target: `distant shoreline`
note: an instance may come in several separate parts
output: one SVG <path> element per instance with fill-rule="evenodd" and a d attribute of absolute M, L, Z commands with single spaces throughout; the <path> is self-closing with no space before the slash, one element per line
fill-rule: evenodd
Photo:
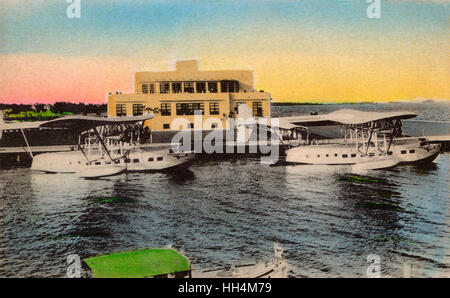
<path fill-rule="evenodd" d="M 335 103 L 331 102 L 322 102 L 324 103 L 318 102 L 271 102 L 272 107 L 273 106 L 289 106 L 308 105 L 352 105 L 373 104 L 390 104 L 395 103 L 393 104 L 402 103 L 436 103 L 445 102 L 445 100 L 440 101 L 428 100 L 424 100 L 422 101 L 402 101 L 380 102 L 339 102 Z"/>
<path fill-rule="evenodd" d="M 354 105 L 361 104 L 379 104 L 376 102 L 350 102 L 334 103 L 330 102 L 324 103 L 304 102 L 271 102 L 271 105 L 274 106 L 287 106 L 306 105 L 341 105 L 356 104 Z"/>

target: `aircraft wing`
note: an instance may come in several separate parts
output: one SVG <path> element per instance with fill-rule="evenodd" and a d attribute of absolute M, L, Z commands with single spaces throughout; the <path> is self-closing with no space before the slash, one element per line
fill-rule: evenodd
<path fill-rule="evenodd" d="M 99 126 L 121 124 L 130 123 L 134 123 L 152 119 L 154 116 L 153 112 L 145 115 L 130 117 L 106 117 L 84 116 L 78 115 L 68 116 L 48 121 L 43 123 L 39 125 L 39 127 L 52 128 L 62 128 L 85 131 Z"/>

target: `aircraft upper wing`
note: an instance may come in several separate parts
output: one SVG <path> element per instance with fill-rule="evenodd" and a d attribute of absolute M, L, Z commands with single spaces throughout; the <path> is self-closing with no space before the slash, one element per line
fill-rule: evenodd
<path fill-rule="evenodd" d="M 64 117 L 48 121 L 43 123 L 39 125 L 39 127 L 54 128 L 64 128 L 84 131 L 95 127 L 109 125 L 130 123 L 134 123 L 151 119 L 155 116 L 152 112 L 144 115 L 131 117 L 106 117 L 84 116 L 79 115 L 69 116 Z"/>
<path fill-rule="evenodd" d="M 344 109 L 326 114 L 318 115 L 295 116 L 291 117 L 281 117 L 279 122 L 288 122 L 296 125 L 307 126 L 320 126 L 344 124 L 362 124 L 382 120 L 410 119 L 416 117 L 417 114 L 410 112 L 379 112 L 363 111 L 347 109 Z"/>

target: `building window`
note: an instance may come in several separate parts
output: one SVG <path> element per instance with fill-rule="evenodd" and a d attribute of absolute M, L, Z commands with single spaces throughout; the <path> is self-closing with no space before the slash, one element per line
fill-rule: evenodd
<path fill-rule="evenodd" d="M 194 93 L 194 83 L 192 82 L 184 82 L 184 92 L 189 93 Z"/>
<path fill-rule="evenodd" d="M 212 123 L 211 126 L 212 129 L 214 129 L 218 127 L 218 124 L 216 123 Z"/>
<path fill-rule="evenodd" d="M 188 123 L 188 128 L 193 129 L 194 127 L 194 123 Z"/>
<path fill-rule="evenodd" d="M 186 115 L 187 111 L 187 104 L 185 104 L 177 103 L 176 106 L 176 114 L 179 115 Z"/>
<path fill-rule="evenodd" d="M 171 104 L 169 103 L 162 103 L 161 106 L 161 111 L 160 111 L 162 116 L 170 116 L 171 114 Z"/>
<path fill-rule="evenodd" d="M 179 115 L 194 115 L 195 110 L 199 110 L 203 113 L 201 114 L 204 115 L 204 104 L 202 103 L 177 103 L 176 106 L 176 114 Z"/>
<path fill-rule="evenodd" d="M 217 93 L 218 91 L 218 82 L 208 82 L 208 91 L 211 93 Z"/>
<path fill-rule="evenodd" d="M 117 104 L 116 107 L 116 116 L 119 117 L 128 115 L 126 113 L 126 104 Z"/>
<path fill-rule="evenodd" d="M 170 129 L 170 124 L 163 124 L 163 129 Z"/>
<path fill-rule="evenodd" d="M 170 89 L 170 83 L 160 83 L 160 93 L 162 94 L 169 93 Z"/>
<path fill-rule="evenodd" d="M 206 83 L 204 82 L 196 82 L 196 92 L 199 93 L 206 93 Z"/>
<path fill-rule="evenodd" d="M 155 85 L 153 84 L 148 85 L 150 86 L 149 92 L 150 91 L 149 93 L 153 94 L 154 92 L 155 94 Z"/>
<path fill-rule="evenodd" d="M 149 89 L 149 85 L 147 84 L 142 84 L 142 93 L 147 94 L 149 90 L 148 87 Z"/>
<path fill-rule="evenodd" d="M 239 85 L 237 81 L 232 81 L 224 80 L 226 81 L 221 81 L 221 91 L 222 93 L 227 92 L 239 92 Z"/>
<path fill-rule="evenodd" d="M 253 116 L 256 117 L 262 117 L 263 115 L 262 102 L 253 102 Z"/>
<path fill-rule="evenodd" d="M 209 103 L 209 109 L 210 115 L 219 115 L 219 103 Z"/>
<path fill-rule="evenodd" d="M 133 104 L 133 116 L 139 116 L 143 114 L 143 105 L 141 104 Z"/>
<path fill-rule="evenodd" d="M 172 92 L 175 93 L 181 93 L 182 91 L 182 84 L 179 82 L 175 83 L 172 83 Z"/>

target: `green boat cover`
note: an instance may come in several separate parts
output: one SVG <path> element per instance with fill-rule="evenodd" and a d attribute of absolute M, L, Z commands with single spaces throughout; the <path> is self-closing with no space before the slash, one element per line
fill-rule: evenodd
<path fill-rule="evenodd" d="M 152 248 L 133 251 L 116 253 L 84 259 L 85 262 L 92 271 L 94 278 L 137 278 L 150 277 L 167 274 L 172 274 L 178 272 L 184 272 L 190 270 L 189 262 L 187 258 L 178 252 L 172 249 L 167 249 Z"/>

